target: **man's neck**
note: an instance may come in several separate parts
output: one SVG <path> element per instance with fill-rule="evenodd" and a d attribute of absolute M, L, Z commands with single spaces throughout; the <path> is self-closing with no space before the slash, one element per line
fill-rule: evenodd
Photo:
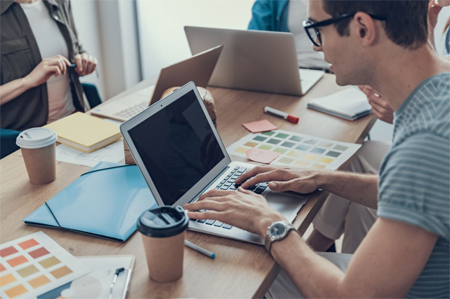
<path fill-rule="evenodd" d="M 412 92 L 426 79 L 438 74 L 446 72 L 450 72 L 450 62 L 437 54 L 429 43 L 427 45 L 413 51 L 410 50 L 398 49 L 392 52 L 388 59 L 385 57 L 381 58 L 377 64 L 375 74 L 379 77 L 374 78 L 374 82 L 373 87 L 386 97 L 395 111 L 399 108 Z"/>

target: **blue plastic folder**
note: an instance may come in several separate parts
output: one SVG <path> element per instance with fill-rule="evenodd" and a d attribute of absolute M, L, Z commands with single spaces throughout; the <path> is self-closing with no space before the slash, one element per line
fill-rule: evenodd
<path fill-rule="evenodd" d="M 23 220 L 27 224 L 68 230 L 123 242 L 136 230 L 136 222 L 142 212 L 156 205 L 156 202 L 145 181 L 140 171 L 136 165 L 128 165 L 106 162 L 100 162 L 95 166 Z"/>

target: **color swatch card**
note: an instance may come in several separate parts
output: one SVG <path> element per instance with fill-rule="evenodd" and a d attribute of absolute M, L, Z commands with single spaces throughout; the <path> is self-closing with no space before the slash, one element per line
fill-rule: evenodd
<path fill-rule="evenodd" d="M 302 134 L 281 130 L 273 131 L 247 135 L 227 148 L 228 154 L 240 157 L 247 158 L 247 151 L 250 149 L 261 149 L 281 154 L 270 164 L 277 165 L 303 168 L 324 169 L 336 170 L 344 163 L 355 154 L 355 153 L 362 145 L 339 142 L 332 140 L 320 138 L 309 135 Z"/>
<path fill-rule="evenodd" d="M 127 293 L 135 261 L 135 257 L 131 255 L 113 255 L 111 256 L 102 256 L 78 257 L 77 259 L 82 262 L 93 271 L 89 274 L 63 285 L 37 297 L 37 299 L 96 299 L 105 299 L 109 298 L 114 299 L 125 299 Z M 112 289 L 112 296 L 110 297 L 112 283 L 115 277 L 116 269 L 124 269 L 117 277 Z"/>
<path fill-rule="evenodd" d="M 33 298 L 41 294 L 67 283 L 84 275 L 90 272 L 90 269 L 70 254 L 49 237 L 42 232 L 38 232 L 31 235 L 0 245 L 0 298 Z"/>

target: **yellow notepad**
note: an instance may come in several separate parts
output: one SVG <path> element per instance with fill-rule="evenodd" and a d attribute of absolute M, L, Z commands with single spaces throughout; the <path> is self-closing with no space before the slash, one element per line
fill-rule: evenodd
<path fill-rule="evenodd" d="M 89 153 L 118 140 L 121 138 L 120 130 L 118 125 L 111 123 L 90 115 L 79 112 L 75 113 L 45 126 L 55 131 L 58 136 L 58 142 L 82 151 Z"/>

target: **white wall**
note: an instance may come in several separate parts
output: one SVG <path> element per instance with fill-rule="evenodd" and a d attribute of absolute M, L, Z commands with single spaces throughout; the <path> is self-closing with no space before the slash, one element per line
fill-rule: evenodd
<path fill-rule="evenodd" d="M 96 73 L 81 78 L 82 83 L 83 82 L 91 83 L 96 85 L 103 100 L 106 94 L 104 82 L 104 77 L 99 75 L 103 73 L 103 58 L 101 45 L 99 41 L 99 32 L 97 8 L 96 1 L 94 0 L 86 0 L 80 1 L 74 0 L 76 1 L 71 1 L 74 19 L 75 19 L 75 23 L 78 33 L 78 37 L 86 51 L 97 58 L 99 63 L 98 68 L 99 78 Z"/>
<path fill-rule="evenodd" d="M 186 25 L 238 29 L 246 29 L 251 18 L 251 8 L 255 0 L 137 0 L 137 7 L 139 30 L 141 60 L 143 78 L 147 78 L 158 75 L 160 69 L 191 56 L 183 28 Z"/>
<path fill-rule="evenodd" d="M 80 39 L 88 53 L 96 57 L 99 62 L 98 70 L 99 74 L 99 79 L 95 73 L 81 78 L 81 82 L 87 82 L 95 84 L 99 90 L 102 99 L 106 100 L 138 83 L 141 79 L 139 51 L 138 46 L 137 24 L 135 6 L 135 0 L 103 0 L 99 1 L 93 0 L 71 0 L 73 12 L 78 33 Z"/>

